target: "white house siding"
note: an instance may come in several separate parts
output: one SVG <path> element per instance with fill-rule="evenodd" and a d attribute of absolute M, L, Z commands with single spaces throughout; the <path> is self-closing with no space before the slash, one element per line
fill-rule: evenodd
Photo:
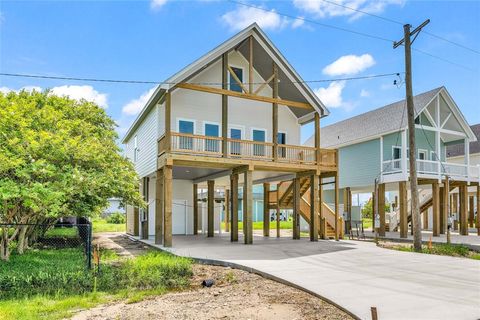
<path fill-rule="evenodd" d="M 136 171 L 139 177 L 143 177 L 156 171 L 157 147 L 157 142 L 159 129 L 158 128 L 159 124 L 158 120 L 158 112 L 157 107 L 151 109 L 142 122 L 142 123 L 131 136 L 129 140 L 126 143 L 125 154 L 133 163 L 134 157 L 134 144 L 135 136 L 137 136 L 137 142 L 139 150 L 137 160 L 134 164 Z"/>
<path fill-rule="evenodd" d="M 204 121 L 217 123 L 221 126 L 222 115 L 221 102 L 221 95 L 206 93 L 183 89 L 179 89 L 172 92 L 172 116 L 171 120 L 172 130 L 178 131 L 178 120 L 181 119 L 195 120 L 195 134 L 204 135 Z M 267 141 L 272 141 L 272 108 L 270 103 L 266 103 L 233 97 L 229 97 L 229 125 L 237 125 L 243 127 L 243 139 L 252 140 L 251 129 L 267 129 L 266 137 Z M 297 118 L 293 114 L 286 106 L 279 106 L 279 115 L 278 119 L 279 127 L 279 132 L 287 132 L 287 144 L 291 144 L 300 145 L 300 126 L 297 122 Z M 221 76 L 221 61 L 218 61 L 191 80 L 192 83 L 199 83 L 210 82 L 219 83 L 222 81 Z M 243 68 L 243 81 L 248 83 L 248 62 L 236 52 L 229 53 L 229 65 Z M 270 87 L 266 86 L 259 95 L 271 96 L 272 94 Z M 264 80 L 256 72 L 254 75 L 254 82 L 263 82 Z"/>

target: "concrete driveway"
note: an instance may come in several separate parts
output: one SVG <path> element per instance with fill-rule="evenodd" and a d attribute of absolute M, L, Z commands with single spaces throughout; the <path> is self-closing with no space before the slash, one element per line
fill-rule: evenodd
<path fill-rule="evenodd" d="M 253 245 L 245 246 L 240 238 L 238 243 L 230 243 L 228 234 L 211 238 L 203 236 L 175 236 L 173 240 L 174 248 L 168 249 L 175 254 L 194 258 L 214 260 L 243 266 L 282 280 L 310 291 L 332 302 L 362 319 L 371 319 L 370 310 L 371 305 L 377 307 L 379 319 L 480 319 L 480 261 L 468 259 L 402 252 L 379 248 L 370 242 L 348 241 L 320 241 L 312 244 L 308 239 L 294 240 L 287 238 L 273 238 L 255 237 Z"/>

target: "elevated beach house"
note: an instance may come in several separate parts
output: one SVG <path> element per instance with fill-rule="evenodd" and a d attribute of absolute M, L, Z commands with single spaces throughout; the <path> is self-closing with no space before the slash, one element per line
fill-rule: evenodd
<path fill-rule="evenodd" d="M 400 231 L 400 237 L 407 237 L 409 224 L 411 220 L 409 187 L 408 137 L 406 104 L 403 100 L 322 128 L 321 147 L 338 149 L 339 157 L 339 182 L 341 201 L 345 204 L 343 209 L 349 221 L 352 211 L 352 194 L 368 193 L 373 192 L 374 208 L 378 207 L 379 223 L 379 233 L 382 237 L 386 231 Z M 457 105 L 444 86 L 414 96 L 415 120 L 416 157 L 423 228 L 432 229 L 434 237 L 446 231 L 449 214 L 459 224 L 460 234 L 468 234 L 467 214 L 469 210 L 467 186 L 471 186 L 478 189 L 480 173 L 480 166 L 471 164 L 469 149 L 470 143 L 477 139 Z M 447 161 L 447 147 L 462 144 L 464 151 L 458 154 L 454 161 Z M 391 194 L 392 212 L 385 213 L 385 193 Z M 459 198 L 449 202 L 450 193 L 458 189 Z M 307 141 L 307 145 L 312 145 L 314 137 Z M 326 190 L 325 197 L 331 198 Z"/>
<path fill-rule="evenodd" d="M 238 222 L 243 220 L 243 230 L 240 234 L 246 244 L 253 243 L 253 187 L 258 185 L 263 194 L 264 236 L 270 235 L 269 222 L 271 215 L 278 217 L 280 208 L 293 210 L 293 237 L 299 237 L 300 218 L 309 223 L 310 237 L 313 241 L 328 234 L 339 237 L 341 228 L 341 220 L 337 211 L 326 207 L 321 209 L 320 179 L 337 175 L 337 154 L 334 148 L 320 149 L 320 119 L 328 115 L 326 108 L 260 28 L 256 24 L 252 24 L 168 79 L 158 87 L 128 131 L 123 139 L 126 155 L 134 164 L 140 178 L 140 189 L 148 205 L 146 209 L 127 207 L 127 233 L 165 245 L 172 246 L 172 234 L 197 234 L 205 226 L 206 236 L 212 237 L 223 228 L 219 216 L 223 213 L 232 242 L 239 239 Z M 302 146 L 300 142 L 300 126 L 310 122 L 315 122 L 315 143 L 311 146 Z"/>

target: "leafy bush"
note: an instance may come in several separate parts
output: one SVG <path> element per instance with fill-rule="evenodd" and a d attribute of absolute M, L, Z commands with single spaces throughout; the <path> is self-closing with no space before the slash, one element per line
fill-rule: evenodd
<path fill-rule="evenodd" d="M 112 213 L 107 219 L 107 223 L 116 224 L 124 224 L 126 223 L 126 219 L 125 214 L 118 212 L 114 212 L 116 213 Z"/>

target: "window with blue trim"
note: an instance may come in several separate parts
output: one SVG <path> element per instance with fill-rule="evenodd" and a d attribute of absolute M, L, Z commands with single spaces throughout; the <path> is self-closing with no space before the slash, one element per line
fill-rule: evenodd
<path fill-rule="evenodd" d="M 205 136 L 219 137 L 219 125 L 206 123 L 205 126 Z M 214 152 L 219 152 L 219 140 L 210 139 L 206 139 L 205 142 L 205 151 Z"/>
<path fill-rule="evenodd" d="M 181 133 L 190 134 L 194 134 L 194 123 L 193 121 L 183 120 L 179 120 L 179 132 Z M 193 148 L 193 141 L 192 137 L 179 137 L 178 146 L 181 149 L 187 149 L 192 150 Z"/>

